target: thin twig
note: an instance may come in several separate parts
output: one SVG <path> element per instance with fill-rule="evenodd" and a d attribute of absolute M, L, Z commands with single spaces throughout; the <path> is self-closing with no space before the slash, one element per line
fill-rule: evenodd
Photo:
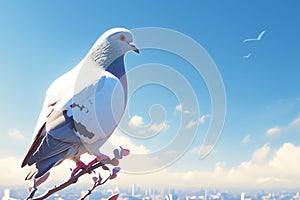
<path fill-rule="evenodd" d="M 82 196 L 80 200 L 83 200 L 92 193 L 92 192 L 98 185 L 96 181 L 90 190 L 89 188 L 87 192 L 83 197 Z"/>
<path fill-rule="evenodd" d="M 102 185 L 108 181 L 111 176 L 111 174 L 104 180 L 106 181 L 101 182 L 101 180 L 96 181 L 93 185 L 92 188 L 88 189 L 88 191 L 86 193 L 80 200 L 84 200 L 87 196 L 91 195 L 92 191 L 97 187 L 101 185 Z"/>
<path fill-rule="evenodd" d="M 35 193 L 37 190 L 38 189 L 34 187 L 34 189 L 33 187 L 29 194 L 27 198 L 25 199 L 28 200 L 29 200 L 33 198 Z"/>

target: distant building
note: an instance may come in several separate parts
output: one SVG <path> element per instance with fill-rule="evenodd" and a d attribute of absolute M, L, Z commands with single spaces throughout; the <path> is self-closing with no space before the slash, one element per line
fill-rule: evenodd
<path fill-rule="evenodd" d="M 120 192 L 120 191 L 119 187 L 116 186 L 114 190 L 114 194 L 119 194 Z"/>
<path fill-rule="evenodd" d="M 135 196 L 135 192 L 136 188 L 135 184 L 132 184 L 131 192 L 131 196 L 134 197 Z"/>
<path fill-rule="evenodd" d="M 186 196 L 186 200 L 196 200 L 197 198 L 197 196 Z"/>
<path fill-rule="evenodd" d="M 249 197 L 246 197 L 246 195 L 243 191 L 243 193 L 241 193 L 241 197 L 240 200 L 253 200 Z"/>
<path fill-rule="evenodd" d="M 300 196 L 298 191 L 294 197 L 293 195 L 293 200 L 300 200 Z"/>
<path fill-rule="evenodd" d="M 12 198 L 10 196 L 10 189 L 5 189 L 4 192 L 4 197 L 3 195 L 2 200 L 16 200 L 18 199 Z"/>
<path fill-rule="evenodd" d="M 168 194 L 167 196 L 166 194 L 165 200 L 177 200 L 178 199 L 177 195 L 173 194 Z"/>

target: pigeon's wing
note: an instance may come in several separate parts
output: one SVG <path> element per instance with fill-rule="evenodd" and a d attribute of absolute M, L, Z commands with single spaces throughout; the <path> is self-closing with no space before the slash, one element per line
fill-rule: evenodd
<path fill-rule="evenodd" d="M 97 69 L 98 74 L 93 72 L 91 70 L 83 71 L 80 64 L 79 65 L 53 82 L 47 91 L 44 103 L 34 132 L 34 136 L 31 147 L 29 149 L 23 161 L 22 166 L 36 164 L 38 165 L 43 162 L 43 165 L 47 166 L 59 161 L 63 155 L 75 153 L 78 149 L 78 148 L 82 143 L 79 137 L 75 134 L 76 128 L 74 123 L 72 109 L 74 105 L 74 93 L 79 93 L 77 94 L 83 101 L 88 98 L 90 94 L 85 92 L 85 87 L 94 84 L 101 73 L 101 70 Z M 90 74 L 94 75 L 96 76 L 88 76 Z M 81 77 L 84 79 L 77 79 Z M 85 77 L 89 77 L 89 80 Z"/>
<path fill-rule="evenodd" d="M 251 38 L 243 40 L 243 42 L 256 41 L 258 39 L 254 38 Z"/>
<path fill-rule="evenodd" d="M 48 90 L 46 96 L 42 110 L 35 130 L 34 137 L 32 144 L 27 153 L 23 161 L 22 166 L 29 165 L 40 162 L 54 156 L 61 155 L 57 157 L 57 158 L 64 154 L 74 145 L 80 144 L 80 139 L 75 135 L 74 130 L 74 125 L 72 115 L 68 116 L 68 109 L 69 111 L 68 105 L 72 96 L 68 94 L 70 85 L 65 83 L 64 79 L 65 75 L 64 75 L 53 83 Z M 57 104 L 61 104 L 62 101 L 66 102 L 65 105 L 58 108 Z"/>
<path fill-rule="evenodd" d="M 46 121 L 35 138 L 33 143 L 23 161 L 22 166 L 35 164 L 35 170 L 31 171 L 27 176 L 26 179 L 37 178 L 41 177 L 43 175 L 55 165 L 56 165 L 66 158 L 76 154 L 79 150 L 81 146 L 81 142 L 79 138 L 75 135 L 74 130 L 74 124 L 72 116 L 68 116 L 67 111 L 65 110 L 63 111 L 52 111 L 50 115 L 48 116 Z"/>
<path fill-rule="evenodd" d="M 53 111 L 49 116 L 46 121 L 44 125 L 32 144 L 21 166 L 25 166 L 26 164 L 31 165 L 35 163 L 39 164 L 38 163 L 42 161 L 47 160 L 55 156 L 60 159 L 70 151 L 72 147 L 80 146 L 81 142 L 80 139 L 76 135 L 74 131 L 74 123 L 72 117 L 67 115 L 67 111 Z M 53 165 L 60 160 L 54 160 L 57 161 Z"/>
<path fill-rule="evenodd" d="M 40 132 L 41 127 L 43 126 L 46 121 L 48 117 L 53 111 L 53 110 L 57 110 L 66 109 L 64 108 L 63 108 L 72 97 L 72 94 L 69 92 L 72 90 L 72 86 L 75 82 L 71 78 L 75 76 L 76 72 L 75 70 L 72 70 L 57 79 L 51 84 L 46 93 L 46 95 L 41 112 L 37 121 L 36 125 L 33 136 L 34 135 L 33 139 L 37 137 Z"/>
<path fill-rule="evenodd" d="M 76 133 L 84 143 L 89 152 L 96 155 L 99 150 L 100 146 L 98 141 L 104 141 L 108 139 L 116 127 L 120 120 L 125 108 L 125 94 L 124 89 L 119 79 L 110 73 L 105 71 L 99 79 L 97 83 L 88 87 L 83 91 L 74 97 L 73 100 L 72 110 L 75 126 L 77 132 Z M 90 149 L 90 144 L 94 144 L 94 148 Z M 83 93 L 90 94 L 92 95 L 83 95 Z M 88 97 L 89 98 L 83 98 L 81 97 Z"/>
<path fill-rule="evenodd" d="M 258 37 L 258 40 L 260 40 L 265 33 L 267 31 L 265 30 L 261 32 Z"/>

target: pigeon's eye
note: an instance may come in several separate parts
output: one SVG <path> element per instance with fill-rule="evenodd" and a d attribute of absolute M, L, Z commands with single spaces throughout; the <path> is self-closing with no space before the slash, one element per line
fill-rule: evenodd
<path fill-rule="evenodd" d="M 125 36 L 124 35 L 120 35 L 119 39 L 122 41 L 125 41 Z"/>

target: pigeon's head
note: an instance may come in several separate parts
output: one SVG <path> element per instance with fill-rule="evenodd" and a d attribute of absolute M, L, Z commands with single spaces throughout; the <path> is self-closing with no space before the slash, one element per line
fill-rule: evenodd
<path fill-rule="evenodd" d="M 107 64 L 112 62 L 114 60 L 130 51 L 135 51 L 133 52 L 139 53 L 139 49 L 134 45 L 133 41 L 133 37 L 132 33 L 128 30 L 124 28 L 114 28 L 107 31 L 101 35 L 101 36 L 94 45 L 91 50 L 90 55 L 91 55 L 93 60 L 97 62 L 101 65 L 107 66 Z"/>
<path fill-rule="evenodd" d="M 132 33 L 128 30 L 124 28 L 114 28 L 105 32 L 100 38 L 108 41 L 113 49 L 117 51 L 120 51 L 120 53 L 124 54 L 131 50 L 137 53 L 139 53 L 139 51 L 133 42 L 133 37 Z"/>

